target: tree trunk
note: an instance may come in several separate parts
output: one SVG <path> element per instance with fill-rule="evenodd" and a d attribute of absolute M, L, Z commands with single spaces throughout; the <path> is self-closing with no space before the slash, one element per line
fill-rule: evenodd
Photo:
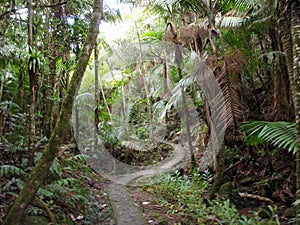
<path fill-rule="evenodd" d="M 95 149 L 97 149 L 98 145 L 98 133 L 99 115 L 99 76 L 98 72 L 99 68 L 99 61 L 98 50 L 98 46 L 99 45 L 95 44 L 94 49 L 94 54 L 95 60 L 94 58 L 95 64 L 95 129 L 96 129 L 94 133 L 94 141 Z"/>
<path fill-rule="evenodd" d="M 57 34 L 62 31 L 58 29 L 63 29 L 63 32 L 68 32 L 65 27 L 60 27 L 62 26 L 58 24 L 66 24 L 65 5 L 59 5 L 51 9 L 51 19 L 55 21 L 59 21 L 59 23 L 50 24 L 49 27 L 53 32 L 50 34 L 49 47 L 50 56 L 49 57 L 50 61 L 49 66 L 50 71 L 48 76 L 46 78 L 46 94 L 47 98 L 45 100 L 45 111 L 43 125 L 43 134 L 48 138 L 50 138 L 52 130 L 54 126 L 54 117 L 53 113 L 54 103 L 54 93 L 58 90 L 55 90 L 55 80 L 58 78 L 55 76 L 59 75 L 55 72 L 57 71 L 56 65 L 59 58 L 61 55 L 63 58 L 61 64 L 63 64 L 65 60 L 65 52 L 68 47 L 63 45 L 62 41 L 62 37 Z M 54 0 L 52 4 L 58 4 L 60 0 Z M 59 110 L 57 112 L 59 115 Z M 69 55 L 69 53 L 66 54 Z"/>
<path fill-rule="evenodd" d="M 22 112 L 25 111 L 24 102 L 23 98 L 24 94 L 24 75 L 22 70 L 19 71 L 18 90 L 18 102 L 19 106 L 22 110 Z"/>
<path fill-rule="evenodd" d="M 293 55 L 293 70 L 294 84 L 293 95 L 295 111 L 295 115 L 297 134 L 297 140 L 296 138 L 297 143 L 296 166 L 296 198 L 300 200 L 300 0 L 294 0 L 291 4 L 291 27 L 292 31 Z M 300 204 L 298 204 L 296 211 L 297 224 L 300 224 Z"/>
<path fill-rule="evenodd" d="M 30 133 L 29 132 L 28 153 L 28 166 L 31 167 L 34 165 L 35 142 L 36 130 L 35 124 L 36 120 L 35 116 L 37 99 L 38 81 L 38 71 L 37 73 L 38 67 L 37 62 L 33 60 L 32 56 L 28 63 L 28 69 L 30 84 L 30 108 L 29 117 L 30 125 L 29 129 Z M 32 7 L 33 2 L 30 0 L 27 1 L 28 13 L 28 38 L 29 54 L 33 54 L 33 47 L 34 49 L 33 42 L 34 35 L 33 28 L 33 5 Z"/>
<path fill-rule="evenodd" d="M 71 117 L 72 109 L 73 104 L 76 92 L 80 84 L 85 71 L 94 45 L 99 31 L 99 24 L 102 17 L 103 0 L 95 0 L 94 5 L 94 9 L 90 26 L 84 46 L 77 63 L 75 71 L 73 75 L 65 98 L 62 105 L 62 110 L 58 121 L 52 133 L 49 143 L 46 147 L 39 161 L 32 171 L 29 177 L 19 195 L 8 212 L 3 223 L 5 225 L 19 225 L 22 214 L 30 203 L 48 172 L 57 154 L 59 146 L 64 140 L 66 135 L 65 130 L 69 125 L 69 121 Z"/>

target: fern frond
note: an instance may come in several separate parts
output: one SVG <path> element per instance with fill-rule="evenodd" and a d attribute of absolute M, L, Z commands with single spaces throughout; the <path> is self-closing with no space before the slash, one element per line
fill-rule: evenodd
<path fill-rule="evenodd" d="M 0 172 L 1 176 L 7 177 L 10 176 L 22 175 L 26 174 L 23 170 L 18 167 L 11 165 L 2 165 L 0 168 Z"/>
<path fill-rule="evenodd" d="M 89 155 L 85 154 L 78 154 L 76 155 L 75 155 L 67 159 L 67 161 L 74 161 L 72 160 L 84 162 L 89 158 Z"/>
<path fill-rule="evenodd" d="M 43 188 L 39 188 L 37 193 L 41 198 L 42 199 L 45 197 L 53 198 L 54 197 L 54 193 L 48 190 Z"/>
<path fill-rule="evenodd" d="M 55 174 L 60 175 L 63 169 L 61 165 L 59 160 L 56 158 L 58 157 L 56 157 L 53 162 L 50 168 L 50 171 Z"/>
<path fill-rule="evenodd" d="M 3 186 L 2 190 L 9 190 L 12 185 L 14 186 L 16 185 L 20 191 L 23 187 L 24 183 L 24 181 L 19 178 L 16 179 L 14 176 L 12 179 L 8 180 L 6 184 Z"/>
<path fill-rule="evenodd" d="M 297 200 L 291 205 L 296 206 L 300 204 L 300 199 Z"/>
<path fill-rule="evenodd" d="M 246 133 L 245 142 L 251 145 L 260 144 L 264 142 L 270 142 L 274 146 L 279 148 L 286 149 L 296 155 L 297 146 L 296 145 L 296 127 L 295 123 L 281 121 L 279 122 L 257 121 L 249 121 L 241 124 L 241 129 Z"/>
<path fill-rule="evenodd" d="M 58 184 L 61 186 L 67 187 L 72 185 L 78 182 L 78 180 L 74 178 L 70 177 L 71 178 L 66 178 L 60 179 L 57 181 L 57 185 Z"/>

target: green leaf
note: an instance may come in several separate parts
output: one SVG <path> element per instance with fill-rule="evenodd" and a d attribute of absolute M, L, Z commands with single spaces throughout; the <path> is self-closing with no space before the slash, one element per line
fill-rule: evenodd
<path fill-rule="evenodd" d="M 11 165 L 2 165 L 0 168 L 0 172 L 1 176 L 3 176 L 7 177 L 9 175 L 15 176 L 16 175 L 22 175 L 26 173 L 21 169 L 15 166 Z"/>
<path fill-rule="evenodd" d="M 244 140 L 247 144 L 252 145 L 262 144 L 263 143 L 268 142 L 274 146 L 279 148 L 286 149 L 296 155 L 296 130 L 295 123 L 282 121 L 278 122 L 258 121 L 249 121 L 242 124 L 241 127 L 242 131 L 246 133 Z"/>

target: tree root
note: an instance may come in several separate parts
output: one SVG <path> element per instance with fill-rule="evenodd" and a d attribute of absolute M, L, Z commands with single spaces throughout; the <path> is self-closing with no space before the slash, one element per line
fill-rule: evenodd
<path fill-rule="evenodd" d="M 37 197 L 34 197 L 33 201 L 31 203 L 32 205 L 44 210 L 48 215 L 51 222 L 52 223 L 56 224 L 54 223 L 56 223 L 56 219 L 55 215 L 51 212 L 47 205 L 47 204 Z"/>

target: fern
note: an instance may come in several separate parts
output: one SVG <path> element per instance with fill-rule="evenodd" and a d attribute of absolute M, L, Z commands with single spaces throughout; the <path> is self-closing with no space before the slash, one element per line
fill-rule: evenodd
<path fill-rule="evenodd" d="M 9 190 L 11 186 L 17 186 L 20 191 L 23 187 L 24 182 L 21 179 L 17 178 L 17 179 L 13 177 L 13 178 L 7 181 L 7 182 L 2 189 L 3 190 Z"/>
<path fill-rule="evenodd" d="M 38 192 L 37 193 L 41 198 L 42 199 L 46 197 L 52 198 L 54 197 L 54 193 L 48 190 L 43 188 L 39 188 Z"/>
<path fill-rule="evenodd" d="M 11 165 L 2 165 L 0 169 L 0 172 L 1 176 L 7 177 L 10 176 L 22 175 L 26 174 L 23 170 L 15 166 Z"/>
<path fill-rule="evenodd" d="M 45 186 L 45 189 L 55 194 L 64 194 L 68 191 L 64 188 L 66 187 L 64 187 L 58 183 L 53 183 L 55 184 L 47 184 L 49 185 Z"/>
<path fill-rule="evenodd" d="M 67 161 L 73 161 L 76 160 L 74 161 L 86 162 L 86 160 L 90 157 L 88 155 L 84 154 L 79 154 L 75 155 L 67 159 Z"/>
<path fill-rule="evenodd" d="M 252 145 L 260 144 L 266 142 L 270 142 L 273 146 L 288 150 L 288 151 L 293 153 L 295 156 L 297 147 L 296 144 L 296 130 L 295 123 L 289 122 L 285 122 L 281 121 L 279 122 L 257 121 L 249 121 L 241 124 L 241 129 L 246 133 L 245 142 Z"/>
<path fill-rule="evenodd" d="M 57 183 L 58 184 L 65 187 L 71 186 L 79 182 L 77 179 L 70 177 L 71 178 L 66 178 L 58 180 Z"/>
<path fill-rule="evenodd" d="M 63 170 L 63 169 L 58 159 L 56 158 L 55 158 L 50 168 L 50 171 L 54 174 L 60 175 Z M 35 152 L 35 156 L 34 160 L 36 164 L 41 157 L 42 156 L 42 152 Z"/>
<path fill-rule="evenodd" d="M 50 168 L 50 171 L 55 174 L 60 175 L 61 175 L 61 174 L 63 170 L 62 165 L 61 167 L 60 161 L 56 158 L 55 158 Z"/>
<path fill-rule="evenodd" d="M 53 198 L 56 196 L 61 195 L 65 195 L 67 192 L 66 188 L 60 184 L 59 183 L 55 183 L 53 184 L 49 184 L 42 188 L 39 188 L 38 193 L 39 196 L 43 199 L 44 197 L 48 197 Z"/>
<path fill-rule="evenodd" d="M 297 200 L 291 205 L 296 206 L 300 204 L 300 199 Z"/>

